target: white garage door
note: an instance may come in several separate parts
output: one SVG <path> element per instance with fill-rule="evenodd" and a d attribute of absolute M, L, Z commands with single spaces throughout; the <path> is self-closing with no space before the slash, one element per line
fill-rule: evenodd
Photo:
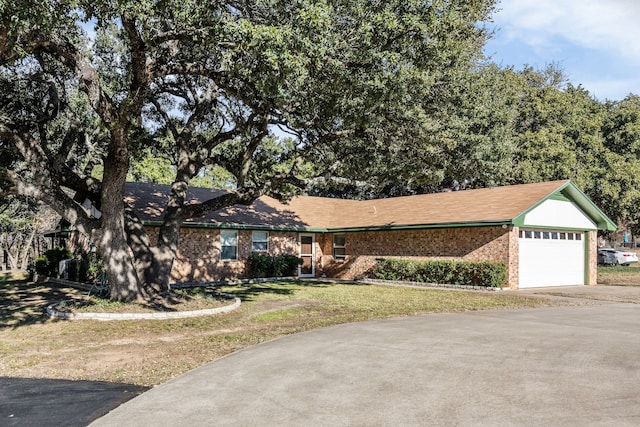
<path fill-rule="evenodd" d="M 577 285 L 583 285 L 585 281 L 585 234 L 578 232 L 525 230 L 520 230 L 519 247 L 519 288 Z"/>

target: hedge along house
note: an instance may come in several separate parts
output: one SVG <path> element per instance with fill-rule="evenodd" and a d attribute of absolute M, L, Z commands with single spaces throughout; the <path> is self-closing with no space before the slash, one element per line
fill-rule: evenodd
<path fill-rule="evenodd" d="M 513 289 L 533 287 L 595 284 L 597 277 L 597 230 L 616 230 L 616 225 L 572 183 L 568 180 L 362 201 L 303 196 L 296 197 L 286 205 L 268 197 L 262 197 L 250 206 L 235 206 L 183 223 L 178 254 L 172 273 L 173 281 L 207 281 L 248 277 L 247 259 L 252 252 L 297 255 L 303 259 L 299 277 L 329 277 L 350 279 L 368 276 L 379 258 L 436 259 L 501 262 L 507 265 L 507 286 Z M 134 206 L 146 227 L 157 227 L 161 221 L 167 186 L 132 183 L 127 186 L 126 202 Z M 217 190 L 190 188 L 190 200 L 203 201 L 215 195 Z"/>

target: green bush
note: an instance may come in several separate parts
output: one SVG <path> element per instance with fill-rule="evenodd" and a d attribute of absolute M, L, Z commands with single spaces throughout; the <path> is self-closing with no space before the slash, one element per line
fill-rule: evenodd
<path fill-rule="evenodd" d="M 302 264 L 302 259 L 296 256 L 287 254 L 276 256 L 273 258 L 274 270 L 273 272 L 275 277 L 288 277 L 296 275 L 298 266 Z"/>
<path fill-rule="evenodd" d="M 61 248 L 54 248 L 47 251 L 35 259 L 35 272 L 40 275 L 48 277 L 57 277 L 58 274 L 59 262 L 64 259 L 73 258 L 71 253 L 68 249 L 60 247 Z"/>
<path fill-rule="evenodd" d="M 282 255 L 272 256 L 268 254 L 253 252 L 248 258 L 249 275 L 253 278 L 276 277 L 286 277 L 295 275 L 297 267 L 301 264 L 302 260 L 295 256 L 286 254 Z"/>
<path fill-rule="evenodd" d="M 440 260 L 415 261 L 409 260 L 385 258 L 379 259 L 374 271 L 374 277 L 382 280 L 423 282 L 428 283 L 450 284 L 462 286 L 502 287 L 506 282 L 506 267 L 505 263 L 487 262 L 475 262 Z"/>
<path fill-rule="evenodd" d="M 104 271 L 104 268 L 100 259 L 94 254 L 89 254 L 87 255 L 83 255 L 83 260 L 81 266 L 81 270 L 80 281 L 86 283 L 91 283 L 97 280 Z"/>
<path fill-rule="evenodd" d="M 250 277 L 254 278 L 271 277 L 273 273 L 273 260 L 271 256 L 267 254 L 253 252 L 249 255 L 248 260 L 248 265 Z"/>
<path fill-rule="evenodd" d="M 49 271 L 49 261 L 45 255 L 41 255 L 36 258 L 34 262 L 34 266 L 35 272 L 39 275 L 46 276 L 50 276 Z"/>

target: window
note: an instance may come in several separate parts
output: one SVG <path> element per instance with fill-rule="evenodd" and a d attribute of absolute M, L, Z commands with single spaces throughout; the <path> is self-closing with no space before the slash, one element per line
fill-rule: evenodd
<path fill-rule="evenodd" d="M 238 232 L 235 230 L 220 230 L 221 246 L 221 260 L 237 260 L 238 250 Z"/>
<path fill-rule="evenodd" d="M 269 236 L 268 232 L 264 231 L 253 231 L 252 236 L 252 252 L 268 252 L 268 248 Z"/>
<path fill-rule="evenodd" d="M 346 240 L 345 238 L 345 234 L 333 234 L 333 255 L 335 260 L 344 260 L 346 256 L 346 249 L 345 244 Z"/>
<path fill-rule="evenodd" d="M 583 239 L 582 233 L 581 233 L 550 231 L 521 230 L 520 231 L 520 238 L 532 239 L 555 240 L 570 240 L 579 241 Z"/>

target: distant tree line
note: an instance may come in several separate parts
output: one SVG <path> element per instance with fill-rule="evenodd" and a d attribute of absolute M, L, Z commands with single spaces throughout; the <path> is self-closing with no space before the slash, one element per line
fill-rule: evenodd
<path fill-rule="evenodd" d="M 312 180 L 312 194 L 334 197 L 370 198 L 484 187 L 565 179 L 571 179 L 612 219 L 627 226 L 636 234 L 640 229 L 640 96 L 631 94 L 621 100 L 598 100 L 584 87 L 571 85 L 562 69 L 553 63 L 541 71 L 528 67 L 518 71 L 511 67 L 503 68 L 488 61 L 478 64 L 465 78 L 455 96 L 440 113 L 434 136 L 443 142 L 436 148 L 413 141 L 406 141 L 399 146 L 378 147 L 374 150 L 354 152 L 350 162 L 344 164 L 343 175 Z"/>

